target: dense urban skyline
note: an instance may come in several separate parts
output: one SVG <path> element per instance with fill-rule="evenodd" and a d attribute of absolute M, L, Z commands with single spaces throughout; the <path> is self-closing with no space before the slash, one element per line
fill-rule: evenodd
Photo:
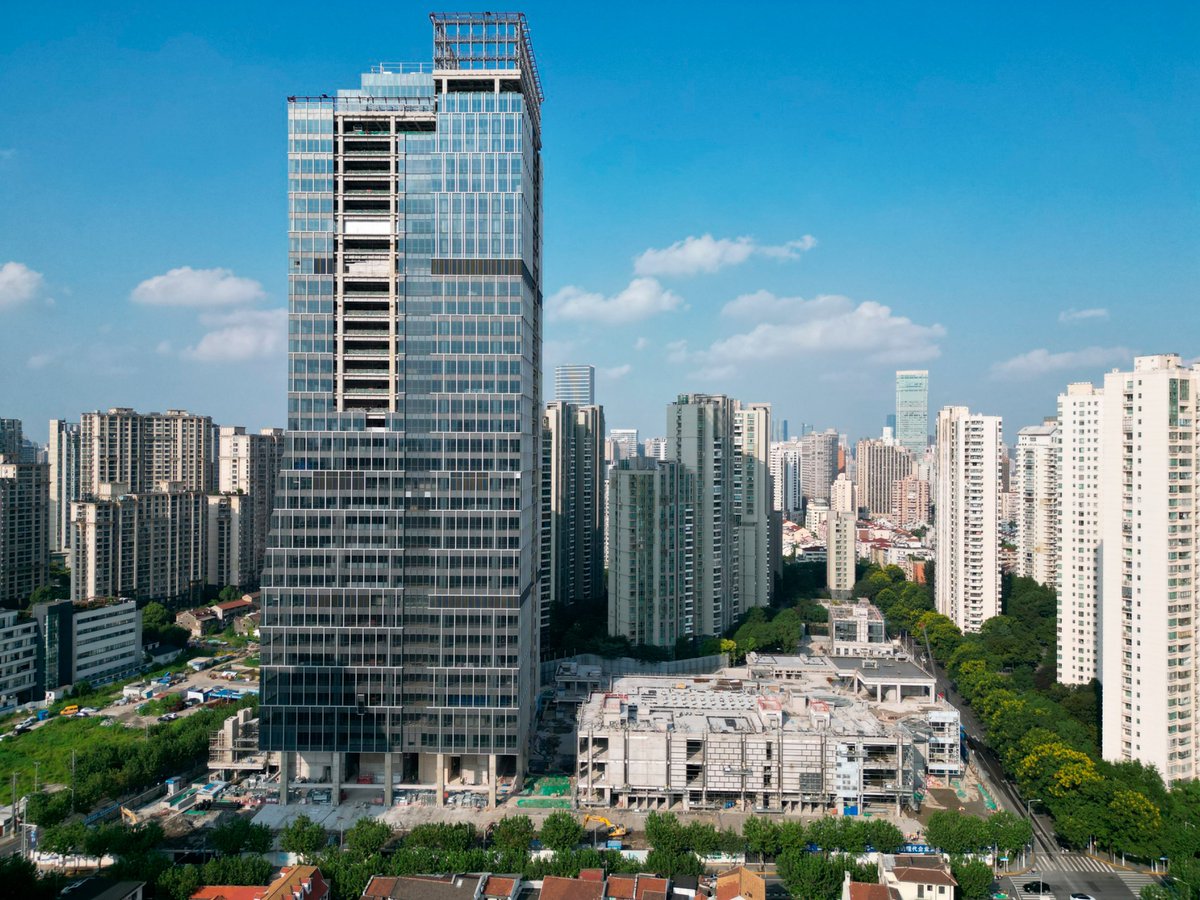
<path fill-rule="evenodd" d="M 851 10 L 765 10 L 755 17 L 679 15 L 666 6 L 642 9 L 635 29 L 619 14 L 581 22 L 574 10 L 531 4 L 553 115 L 547 118 L 546 372 L 565 362 L 593 363 L 609 425 L 658 432 L 664 407 L 681 391 L 721 391 L 771 402 L 776 419 L 835 427 L 855 438 L 877 434 L 892 408 L 892 375 L 897 368 L 929 368 L 931 411 L 953 402 L 1001 416 L 1015 428 L 1050 415 L 1063 382 L 1096 379 L 1140 353 L 1181 352 L 1168 312 L 1196 284 L 1200 220 L 1187 185 L 1196 183 L 1196 11 L 1180 5 L 1122 11 L 1075 7 L 1000 12 L 875 10 L 866 25 Z M 18 8 L 0 41 L 6 125 L 0 132 L 0 184 L 7 214 L 0 218 L 0 348 L 23 389 L 7 411 L 41 441 L 49 419 L 119 405 L 148 410 L 180 406 L 252 428 L 284 422 L 286 285 L 279 266 L 285 173 L 278 159 L 285 95 L 352 81 L 366 60 L 419 59 L 428 54 L 427 37 L 401 20 L 370 33 L 335 23 L 317 48 L 299 36 L 307 17 L 238 9 L 201 23 L 185 9 L 94 11 L 81 5 L 53 15 Z M 804 38 L 765 44 L 757 38 L 763 16 Z M 89 140 L 63 140 L 61 129 L 43 127 L 52 108 Z M 720 34 L 723 50 L 698 63 L 693 49 Z M 733 79 L 721 59 L 739 60 Z"/>

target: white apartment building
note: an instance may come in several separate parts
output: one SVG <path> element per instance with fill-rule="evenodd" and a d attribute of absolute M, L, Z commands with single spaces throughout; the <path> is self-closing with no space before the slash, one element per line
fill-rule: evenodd
<path fill-rule="evenodd" d="M 70 504 L 79 499 L 80 479 L 80 424 L 52 418 L 49 423 L 48 459 L 49 467 L 49 537 L 50 553 L 65 553 L 70 551 L 69 543 L 72 532 L 70 525 Z"/>
<path fill-rule="evenodd" d="M 1196 639 L 1197 395 L 1200 390 L 1200 366 L 1185 368 L 1177 354 L 1137 357 L 1132 372 L 1112 372 L 1105 376 L 1102 406 L 1101 553 L 1100 612 L 1103 756 L 1112 761 L 1135 760 L 1156 767 L 1168 783 L 1198 777 Z"/>
<path fill-rule="evenodd" d="M 937 417 L 937 473 L 935 531 L 937 557 L 936 608 L 965 632 L 977 632 L 985 621 L 1000 613 L 999 507 L 1002 449 L 1002 418 L 972 413 L 966 407 L 945 406 Z"/>
<path fill-rule="evenodd" d="M 832 512 L 851 512 L 856 514 L 860 503 L 856 483 L 844 473 L 840 473 L 831 485 L 830 500 L 830 507 Z"/>
<path fill-rule="evenodd" d="M 879 439 L 867 439 L 859 441 L 856 446 L 856 478 L 859 504 L 867 508 L 872 516 L 890 516 L 893 511 L 893 494 L 894 484 L 912 473 L 914 468 L 913 455 L 889 435 Z"/>
<path fill-rule="evenodd" d="M 1059 490 L 1058 543 L 1059 560 L 1057 582 L 1058 609 L 1057 622 L 1057 680 L 1064 684 L 1085 684 L 1098 675 L 1098 636 L 1101 518 L 1103 391 L 1089 383 L 1074 383 L 1058 399 Z"/>
<path fill-rule="evenodd" d="M 647 458 L 661 460 L 667 459 L 667 442 L 665 437 L 652 437 L 646 438 L 643 442 L 643 455 Z"/>
<path fill-rule="evenodd" d="M 251 588 L 258 586 L 263 565 L 276 488 L 284 447 L 283 429 L 271 428 L 248 434 L 241 426 L 221 426 L 218 431 L 217 490 L 222 494 L 242 496 L 239 527 L 245 532 L 238 539 L 247 549 L 236 566 L 226 568 L 225 578 L 237 577 L 237 581 L 212 581 L 216 584 L 231 584 Z"/>
<path fill-rule="evenodd" d="M 834 511 L 829 514 L 827 522 L 827 557 L 826 564 L 827 584 L 831 597 L 835 600 L 845 600 L 850 598 L 856 579 L 856 559 L 857 514 L 853 512 Z"/>
<path fill-rule="evenodd" d="M 769 467 L 769 455 L 771 420 L 771 405 L 766 403 L 751 403 L 738 406 L 734 413 L 734 479 L 733 488 L 737 519 L 740 581 L 738 588 L 739 614 L 752 607 L 768 605 L 773 594 L 774 576 L 780 564 L 780 535 L 778 518 L 773 511 L 773 492 Z"/>
<path fill-rule="evenodd" d="M 0 601 L 26 601 L 35 589 L 47 581 L 49 565 L 48 464 L 21 461 L 20 457 L 0 453 Z"/>
<path fill-rule="evenodd" d="M 800 445 L 797 438 L 786 441 L 773 443 L 770 449 L 770 471 L 773 483 L 773 508 L 789 520 L 795 521 L 803 510 L 803 504 L 800 489 Z"/>
<path fill-rule="evenodd" d="M 165 413 L 138 413 L 129 408 L 113 408 L 105 412 L 83 413 L 80 425 L 80 497 L 86 498 L 95 495 L 103 483 L 123 484 L 133 493 L 153 490 L 156 484 L 165 481 L 181 484 L 184 490 L 206 492 L 213 488 L 214 429 L 210 417 L 190 414 L 185 410 L 169 410 Z"/>
<path fill-rule="evenodd" d="M 1059 427 L 1052 421 L 1042 425 L 1025 427 L 1019 431 L 1016 450 L 1016 492 L 1019 506 L 1016 512 L 1017 575 L 1035 580 L 1041 585 L 1052 586 L 1057 585 L 1058 573 L 1059 514 Z"/>
<path fill-rule="evenodd" d="M 833 428 L 822 432 L 813 432 L 800 437 L 799 477 L 801 494 L 806 501 L 817 500 L 829 501 L 831 486 L 838 474 L 839 444 L 840 435 Z"/>

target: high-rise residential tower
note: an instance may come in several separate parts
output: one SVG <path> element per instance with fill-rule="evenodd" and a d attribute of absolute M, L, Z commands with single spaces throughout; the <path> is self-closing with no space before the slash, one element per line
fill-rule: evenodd
<path fill-rule="evenodd" d="M 555 400 L 577 406 L 589 406 L 595 404 L 595 368 L 591 365 L 558 365 L 555 370 Z"/>
<path fill-rule="evenodd" d="M 79 499 L 80 481 L 80 424 L 52 418 L 49 424 L 48 460 L 49 466 L 49 517 L 50 551 L 54 553 L 69 553 L 72 531 L 71 524 L 71 503 Z"/>
<path fill-rule="evenodd" d="M 1000 417 L 973 414 L 965 407 L 948 406 L 940 410 L 937 421 L 937 467 L 935 529 L 936 559 L 935 599 L 937 611 L 948 617 L 964 632 L 978 631 L 984 622 L 1000 613 L 999 508 L 1002 426 Z"/>
<path fill-rule="evenodd" d="M 833 428 L 822 432 L 810 432 L 802 436 L 799 441 L 799 481 L 800 493 L 805 501 L 819 500 L 829 502 L 831 486 L 839 472 L 839 435 Z"/>
<path fill-rule="evenodd" d="M 541 542 L 540 622 L 543 630 L 550 626 L 550 613 L 555 604 L 569 605 L 602 598 L 604 591 L 603 547 L 605 468 L 603 461 L 604 422 L 603 408 L 599 406 L 580 406 L 553 400 L 545 406 L 542 435 Z"/>
<path fill-rule="evenodd" d="M 921 461 L 928 446 L 929 428 L 928 384 L 929 384 L 928 370 L 901 370 L 896 372 L 896 411 L 895 431 L 898 442 L 913 454 L 915 460 Z"/>
<path fill-rule="evenodd" d="M 1059 515 L 1059 428 L 1052 420 L 1044 425 L 1024 427 L 1019 431 L 1016 452 L 1016 492 L 1018 500 L 1017 527 L 1017 557 L 1016 574 L 1036 580 L 1040 584 L 1053 587 L 1057 584 L 1058 574 Z"/>
<path fill-rule="evenodd" d="M 740 582 L 738 589 L 740 608 L 743 612 L 753 606 L 768 605 L 773 593 L 775 572 L 781 567 L 780 549 L 781 519 L 773 510 L 773 492 L 769 466 L 771 407 L 769 403 L 738 404 L 734 414 L 734 497 L 737 513 Z"/>
<path fill-rule="evenodd" d="M 1155 767 L 1168 783 L 1200 776 L 1200 749 L 1194 724 L 1199 710 L 1195 637 L 1197 592 L 1197 457 L 1200 452 L 1197 425 L 1200 366 L 1185 367 L 1178 355 L 1136 357 L 1132 371 L 1115 371 L 1105 376 L 1103 394 L 1100 496 L 1101 594 L 1100 611 L 1103 756 L 1112 761 L 1134 760 Z"/>
<path fill-rule="evenodd" d="M 800 470 L 801 448 L 799 439 L 794 438 L 786 441 L 773 443 L 770 449 L 770 470 L 773 482 L 773 507 L 785 518 L 792 521 L 798 519 L 803 509 L 803 499 L 800 488 Z"/>
<path fill-rule="evenodd" d="M 49 568 L 49 500 L 48 467 L 46 463 L 29 461 L 22 455 L 23 441 L 22 424 L 18 419 L 1 420 L 0 435 L 0 603 L 12 605 L 17 601 L 26 601 L 34 590 L 47 581 Z"/>
<path fill-rule="evenodd" d="M 215 583 L 228 583 L 250 588 L 258 585 L 262 571 L 276 487 L 283 451 L 284 433 L 282 429 L 270 428 L 250 434 L 241 426 L 223 426 L 219 428 L 218 447 L 217 488 L 220 494 L 241 499 L 225 501 L 221 512 L 228 510 L 232 518 L 239 519 L 241 540 L 246 552 L 239 553 L 238 565 L 221 567 L 228 575 L 209 580 Z"/>
<path fill-rule="evenodd" d="M 856 560 L 857 516 L 854 512 L 830 510 L 827 521 L 827 549 L 826 570 L 827 584 L 832 600 L 845 600 L 851 597 L 856 579 Z"/>
<path fill-rule="evenodd" d="M 439 803 L 454 789 L 486 793 L 494 803 L 499 778 L 523 774 L 537 689 L 540 488 L 542 252 L 541 91 L 526 19 L 520 13 L 433 14 L 434 63 L 379 66 L 362 76 L 361 86 L 328 95 L 289 98 L 290 242 L 289 423 L 263 582 L 261 745 L 281 754 L 281 800 L 294 783 L 322 783 L 354 800 L 391 802 L 393 782 L 428 785 Z"/>
<path fill-rule="evenodd" d="M 79 497 L 84 498 L 95 495 L 102 484 L 121 484 L 127 492 L 138 493 L 153 490 L 162 482 L 173 482 L 180 490 L 206 492 L 213 489 L 214 428 L 210 417 L 191 414 L 184 410 L 172 410 L 142 414 L 128 408 L 113 408 L 105 412 L 83 413 L 80 425 L 80 478 Z"/>
<path fill-rule="evenodd" d="M 1098 675 L 1098 641 L 1100 562 L 1100 490 L 1103 474 L 1101 453 L 1103 422 L 1103 391 L 1089 383 L 1074 383 L 1058 399 L 1058 483 L 1060 496 L 1057 521 L 1059 563 L 1057 577 L 1057 680 L 1064 684 L 1085 684 Z"/>

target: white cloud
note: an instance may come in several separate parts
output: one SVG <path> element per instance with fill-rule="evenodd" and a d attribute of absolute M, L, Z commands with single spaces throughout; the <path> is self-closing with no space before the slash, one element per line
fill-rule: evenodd
<path fill-rule="evenodd" d="M 58 353 L 51 351 L 48 351 L 34 354 L 27 359 L 27 367 L 35 370 L 44 368 L 56 361 L 58 358 Z"/>
<path fill-rule="evenodd" d="M 629 374 L 632 370 L 631 364 L 624 364 L 619 366 L 603 369 L 601 371 L 601 375 L 608 380 L 618 380 Z"/>
<path fill-rule="evenodd" d="M 634 260 L 635 274 L 657 276 L 689 276 L 703 273 L 710 274 L 728 266 L 739 265 L 755 255 L 781 260 L 794 259 L 816 245 L 816 240 L 810 235 L 778 245 L 762 245 L 750 236 L 716 239 L 710 233 L 697 237 L 692 235 L 663 249 L 649 248 Z"/>
<path fill-rule="evenodd" d="M 286 308 L 264 310 L 241 310 L 222 315 L 205 316 L 201 320 L 214 329 L 204 335 L 195 346 L 186 348 L 182 354 L 185 358 L 202 362 L 236 362 L 281 355 L 286 348 L 287 320 Z"/>
<path fill-rule="evenodd" d="M 794 297 L 778 297 L 765 290 L 736 298 L 722 309 L 722 315 L 755 323 L 750 330 L 717 340 L 708 349 L 691 355 L 708 372 L 727 370 L 729 366 L 831 352 L 854 354 L 861 360 L 879 363 L 919 362 L 940 356 L 939 342 L 947 333 L 941 324 L 921 325 L 904 316 L 895 315 L 889 307 L 873 301 L 857 303 L 843 296 L 823 295 L 811 300 Z"/>
<path fill-rule="evenodd" d="M 1053 372 L 1105 366 L 1117 362 L 1128 362 L 1133 356 L 1132 350 L 1122 347 L 1106 347 L 1092 346 L 1080 350 L 1052 353 L 1042 347 L 994 364 L 991 368 L 991 378 L 999 380 L 1031 380 Z"/>
<path fill-rule="evenodd" d="M 1058 321 L 1062 324 L 1070 324 L 1083 321 L 1096 319 L 1105 320 L 1109 318 L 1109 311 L 1105 308 L 1090 308 L 1077 310 L 1072 308 L 1059 312 Z"/>
<path fill-rule="evenodd" d="M 649 340 L 643 336 L 636 339 L 634 346 L 634 350 L 639 351 L 644 350 L 649 344 Z"/>
<path fill-rule="evenodd" d="M 661 313 L 673 311 L 684 306 L 683 298 L 663 287 L 655 278 L 635 278 L 619 293 L 607 297 L 598 293 L 585 291 L 575 286 L 563 287 L 548 300 L 548 316 L 552 319 L 575 321 L 588 321 L 611 325 L 618 325 L 642 320 Z"/>
<path fill-rule="evenodd" d="M 670 342 L 665 346 L 667 361 L 674 363 L 684 362 L 688 356 L 688 343 L 686 339 L 682 339 Z"/>
<path fill-rule="evenodd" d="M 199 269 L 183 266 L 143 281 L 133 291 L 131 297 L 134 302 L 152 306 L 179 307 L 222 308 L 252 303 L 263 298 L 265 294 L 260 283 L 252 279 L 235 276 L 232 271 L 223 268 Z"/>
<path fill-rule="evenodd" d="M 168 340 L 162 340 L 156 345 L 155 352 L 159 355 L 170 355 L 172 348 L 172 343 Z"/>
<path fill-rule="evenodd" d="M 10 261 L 0 266 L 0 311 L 17 307 L 29 301 L 42 290 L 44 282 L 43 275 L 21 263 Z"/>

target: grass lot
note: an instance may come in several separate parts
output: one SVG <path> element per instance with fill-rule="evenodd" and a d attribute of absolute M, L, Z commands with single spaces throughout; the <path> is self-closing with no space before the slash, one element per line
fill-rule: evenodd
<path fill-rule="evenodd" d="M 34 762 L 40 763 L 38 774 L 40 784 L 70 784 L 72 748 L 79 751 L 105 746 L 120 749 L 129 747 L 146 738 L 142 729 L 132 729 L 117 725 L 102 725 L 100 718 L 59 718 L 13 740 L 0 742 L 0 779 L 6 787 L 10 786 L 13 772 L 18 774 L 18 793 L 33 790 Z"/>

